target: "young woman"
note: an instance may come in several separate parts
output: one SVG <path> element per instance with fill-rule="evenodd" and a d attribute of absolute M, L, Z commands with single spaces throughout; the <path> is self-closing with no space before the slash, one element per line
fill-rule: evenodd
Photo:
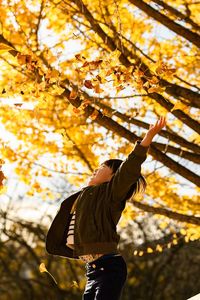
<path fill-rule="evenodd" d="M 85 289 L 82 300 L 119 300 L 127 277 L 127 271 L 126 262 L 118 250 L 118 245 L 120 237 L 116 231 L 117 224 L 125 207 L 126 201 L 132 196 L 138 192 L 144 191 L 147 183 L 141 173 L 141 165 L 146 159 L 148 150 L 154 136 L 166 125 L 166 121 L 165 117 L 161 117 L 154 125 L 150 125 L 149 130 L 141 141 L 137 141 L 134 149 L 124 161 L 117 159 L 110 159 L 103 162 L 88 181 L 88 185 L 66 199 L 62 202 L 58 212 L 53 221 L 48 231 L 46 239 L 46 250 L 50 254 L 66 257 L 70 259 L 80 259 L 85 262 L 87 283 Z"/>

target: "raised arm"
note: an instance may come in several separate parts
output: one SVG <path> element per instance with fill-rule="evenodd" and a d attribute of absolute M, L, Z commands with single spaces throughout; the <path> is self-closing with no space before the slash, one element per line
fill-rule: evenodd
<path fill-rule="evenodd" d="M 151 143 L 154 136 L 166 125 L 166 121 L 165 117 L 161 117 L 156 123 L 155 125 L 150 125 L 149 129 L 144 137 L 141 142 L 137 141 L 135 146 L 133 150 L 123 162 L 118 169 L 111 179 L 107 186 L 111 195 L 111 201 L 113 206 L 119 207 L 121 203 L 126 197 L 130 190 L 132 185 L 137 181 L 141 173 L 141 165 L 146 159 L 149 147 Z"/>
<path fill-rule="evenodd" d="M 151 124 L 150 125 L 148 132 L 146 134 L 140 144 L 145 147 L 148 147 L 151 143 L 155 135 L 160 132 L 160 131 L 166 124 L 166 118 L 164 117 L 160 117 L 159 121 L 158 119 L 155 125 Z"/>

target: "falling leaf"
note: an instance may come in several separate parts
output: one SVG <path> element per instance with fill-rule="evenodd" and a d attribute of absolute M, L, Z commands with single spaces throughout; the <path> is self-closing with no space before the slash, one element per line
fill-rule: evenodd
<path fill-rule="evenodd" d="M 57 284 L 57 282 L 53 276 L 46 268 L 45 264 L 43 263 L 42 262 L 39 266 L 39 271 L 42 273 L 46 272 L 46 273 L 50 275 L 54 282 Z"/>
<path fill-rule="evenodd" d="M 88 88 L 88 89 L 92 89 L 93 87 L 92 82 L 89 80 L 85 80 L 84 82 L 84 86 Z"/>
<path fill-rule="evenodd" d="M 39 267 L 39 269 L 41 273 L 46 272 L 48 272 L 46 268 L 44 263 L 41 263 Z"/>

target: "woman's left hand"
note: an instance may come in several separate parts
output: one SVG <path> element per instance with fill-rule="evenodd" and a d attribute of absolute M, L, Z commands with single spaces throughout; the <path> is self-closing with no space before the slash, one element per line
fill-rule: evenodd
<path fill-rule="evenodd" d="M 152 141 L 153 137 L 158 133 L 160 132 L 162 128 L 166 125 L 166 117 L 159 117 L 161 118 L 157 121 L 155 125 L 150 124 L 148 132 L 146 134 L 140 144 L 141 145 L 145 147 L 148 147 Z"/>
<path fill-rule="evenodd" d="M 147 133 L 147 135 L 152 137 L 153 138 L 156 134 L 160 132 L 162 128 L 166 125 L 166 118 L 167 117 L 161 116 L 159 120 L 157 121 L 155 125 L 151 124 L 150 123 L 149 129 Z"/>

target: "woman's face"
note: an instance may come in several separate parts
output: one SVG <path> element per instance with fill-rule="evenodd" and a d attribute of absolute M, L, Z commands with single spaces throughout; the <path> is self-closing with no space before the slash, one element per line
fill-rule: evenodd
<path fill-rule="evenodd" d="M 112 174 L 112 169 L 109 167 L 103 164 L 101 164 L 93 173 L 91 177 L 89 178 L 88 185 L 94 185 L 102 183 L 110 180 L 114 174 Z"/>

